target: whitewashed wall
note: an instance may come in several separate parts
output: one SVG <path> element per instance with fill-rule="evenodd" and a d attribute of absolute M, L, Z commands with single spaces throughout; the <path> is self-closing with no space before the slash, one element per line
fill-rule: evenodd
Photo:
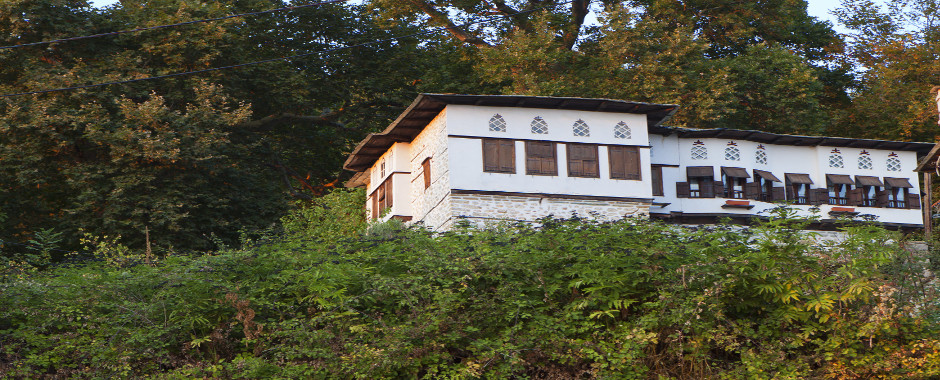
<path fill-rule="evenodd" d="M 580 195 L 639 198 L 652 198 L 650 179 L 649 149 L 640 148 L 641 181 L 611 179 L 606 147 L 598 147 L 600 178 L 568 177 L 565 142 L 649 146 L 646 115 L 560 110 L 501 107 L 486 107 L 451 105 L 447 107 L 448 150 L 450 157 L 451 189 Z M 487 137 L 511 139 L 544 140 L 557 142 L 558 176 L 537 176 L 525 174 L 525 141 L 515 141 L 516 174 L 489 173 L 483 172 L 482 140 L 478 138 L 466 138 L 457 136 Z M 541 117 L 549 124 L 549 134 L 531 134 L 530 124 L 537 115 Z M 489 119 L 497 113 L 507 121 L 507 132 L 494 132 L 489 130 Z M 631 139 L 614 139 L 614 126 L 623 120 L 631 129 Z M 584 120 L 590 127 L 590 137 L 573 136 L 572 126 L 579 119 Z"/>
<path fill-rule="evenodd" d="M 750 210 L 743 209 L 721 208 L 727 198 L 677 198 L 675 182 L 687 182 L 686 166 L 714 166 L 715 180 L 721 180 L 720 166 L 745 168 L 753 175 L 753 169 L 769 171 L 785 182 L 785 173 L 802 173 L 809 174 L 814 183 L 811 188 L 826 188 L 826 174 L 863 175 L 879 177 L 907 178 L 914 187 L 910 192 L 915 195 L 920 193 L 917 173 L 912 171 L 916 166 L 916 152 L 866 149 L 872 158 L 873 168 L 869 170 L 858 169 L 857 160 L 862 148 L 838 148 L 843 156 L 844 168 L 829 168 L 828 159 L 833 147 L 821 146 L 809 147 L 763 144 L 768 157 L 767 165 L 755 163 L 755 152 L 759 143 L 742 140 L 681 138 L 671 135 L 651 137 L 652 163 L 657 164 L 667 164 L 680 166 L 663 168 L 664 196 L 656 198 L 656 202 L 671 203 L 664 207 L 652 207 L 650 213 L 667 213 L 676 211 L 694 213 L 759 214 L 778 205 L 750 200 L 755 207 Z M 888 223 L 922 224 L 921 210 L 895 209 L 855 206 L 856 211 L 862 214 L 871 214 L 879 217 L 878 221 Z M 708 158 L 703 160 L 692 160 L 690 154 L 693 142 L 701 140 L 708 150 Z M 730 141 L 734 141 L 741 152 L 741 161 L 730 161 L 725 159 L 724 151 Z M 885 165 L 891 152 L 896 153 L 902 164 L 901 171 L 888 171 Z M 831 208 L 840 206 L 820 205 L 821 216 L 828 219 Z M 809 216 L 811 206 L 793 206 Z M 783 182 L 774 185 L 783 187 Z"/>

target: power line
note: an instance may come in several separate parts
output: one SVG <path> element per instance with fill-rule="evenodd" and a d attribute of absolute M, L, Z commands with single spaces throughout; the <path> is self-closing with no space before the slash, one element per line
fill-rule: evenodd
<path fill-rule="evenodd" d="M 40 94 L 91 88 L 153 80 L 231 69 L 260 64 L 293 59 L 318 54 L 323 54 L 370 45 L 378 43 L 389 42 L 412 37 L 444 31 L 448 29 L 446 26 L 411 34 L 393 37 L 330 49 L 299 54 L 251 62 L 192 71 L 168 74 L 150 77 L 108 82 L 86 85 L 18 93 L 0 95 L 1 98 Z M 572 0 L 568 0 L 557 4 L 533 9 L 508 15 L 500 15 L 487 20 L 464 23 L 459 27 L 464 27 L 476 24 L 483 24 L 495 21 L 500 17 L 505 17 L 534 12 L 568 3 Z"/>
<path fill-rule="evenodd" d="M 194 24 L 206 22 L 210 22 L 242 17 L 251 16 L 282 11 L 287 11 L 336 3 L 346 2 L 351 0 L 329 0 L 316 3 L 286 7 L 261 11 L 230 15 L 216 18 L 195 20 L 172 24 L 138 28 L 134 29 L 74 37 L 22 44 L 5 46 L 0 47 L 0 50 L 18 48 L 71 41 L 115 35 L 153 30 Z"/>

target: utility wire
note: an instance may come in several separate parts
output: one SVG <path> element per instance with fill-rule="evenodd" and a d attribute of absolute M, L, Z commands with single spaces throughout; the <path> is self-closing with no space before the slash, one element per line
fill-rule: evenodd
<path fill-rule="evenodd" d="M 108 36 L 146 31 L 188 25 L 206 22 L 210 22 L 242 17 L 251 16 L 282 11 L 287 11 L 336 3 L 346 2 L 352 0 L 328 0 L 316 3 L 286 7 L 261 11 L 230 15 L 216 18 L 195 20 L 172 24 L 147 27 L 111 32 L 82 36 L 65 38 L 45 41 L 5 46 L 0 46 L 0 50 L 10 49 L 41 45 Z"/>
<path fill-rule="evenodd" d="M 231 69 L 260 64 L 293 59 L 318 54 L 323 54 L 370 45 L 378 43 L 389 42 L 398 40 L 447 30 L 446 26 L 411 34 L 393 37 L 329 49 L 257 61 L 224 66 L 192 71 L 168 74 L 150 77 L 100 83 L 85 85 L 18 93 L 6 94 L 0 95 L 1 98 L 40 94 L 91 88 L 160 79 Z M 540 10 L 565 4 L 572 0 L 568 0 L 557 4 L 533 9 L 508 15 L 500 15 L 487 20 L 468 22 L 459 26 L 464 27 L 476 24 L 481 24 L 490 23 L 497 20 L 502 17 L 506 17 L 535 12 Z"/>

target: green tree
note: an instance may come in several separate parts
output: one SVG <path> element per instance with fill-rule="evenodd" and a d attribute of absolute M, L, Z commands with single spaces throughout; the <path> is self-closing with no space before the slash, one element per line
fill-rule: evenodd
<path fill-rule="evenodd" d="M 334 4 L 155 30 L 0 51 L 0 93 L 7 94 L 164 75 L 305 54 L 298 58 L 200 74 L 69 91 L 0 99 L 0 207 L 10 216 L 0 227 L 0 236 L 28 239 L 45 227 L 66 233 L 65 245 L 76 247 L 79 227 L 97 235 L 122 235 L 128 247 L 143 247 L 146 229 L 159 249 L 214 249 L 217 238 L 229 245 L 238 238 L 240 230 L 260 230 L 276 222 L 292 199 L 307 200 L 339 182 L 344 154 L 367 133 L 379 130 L 411 100 L 432 55 L 415 39 L 392 41 L 390 37 L 414 33 L 414 28 L 379 28 L 357 7 Z M 84 1 L 16 0 L 0 4 L 0 19 L 12 20 L 0 27 L 0 45 L 13 45 L 103 32 L 174 23 L 284 7 L 289 4 L 275 0 L 200 2 L 184 0 L 127 0 L 106 9 L 92 9 Z M 381 42 L 319 54 L 311 53 L 377 41 Z"/>
<path fill-rule="evenodd" d="M 937 111 L 933 96 L 929 92 L 933 86 L 940 84 L 940 23 L 937 18 L 940 8 L 940 2 L 933 0 L 914 0 L 888 3 L 886 10 L 869 0 L 845 0 L 837 13 L 840 23 L 850 30 L 848 37 L 848 48 L 842 58 L 856 67 L 855 75 L 857 80 L 852 92 L 852 106 L 837 115 L 839 126 L 859 137 L 928 141 L 933 141 L 940 136 L 936 131 Z"/>

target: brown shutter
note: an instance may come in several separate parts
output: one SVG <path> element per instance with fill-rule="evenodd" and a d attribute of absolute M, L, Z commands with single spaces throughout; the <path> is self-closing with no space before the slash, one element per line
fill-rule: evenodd
<path fill-rule="evenodd" d="M 682 198 L 689 198 L 690 196 L 690 186 L 688 182 L 678 182 L 677 184 L 676 182 L 677 197 Z"/>
<path fill-rule="evenodd" d="M 483 139 L 483 155 L 484 171 L 489 172 L 496 172 L 500 171 L 500 140 L 490 139 Z"/>
<path fill-rule="evenodd" d="M 783 187 L 773 187 L 772 190 L 772 196 L 774 201 L 783 201 L 786 199 L 785 196 L 785 191 Z"/>
<path fill-rule="evenodd" d="M 651 166 L 651 172 L 652 190 L 654 196 L 663 196 L 664 194 L 662 174 L 662 166 Z"/>
<path fill-rule="evenodd" d="M 625 153 L 621 146 L 609 146 L 608 150 L 610 170 L 610 177 L 613 179 L 626 179 L 627 174 L 625 164 Z"/>
<path fill-rule="evenodd" d="M 828 196 L 829 194 L 828 189 L 822 188 L 817 189 L 812 189 L 811 192 L 815 195 L 813 201 L 812 199 L 811 204 L 817 205 L 828 204 Z"/>
<path fill-rule="evenodd" d="M 394 176 L 395 175 L 390 175 L 387 179 L 385 183 L 386 187 L 385 189 L 386 193 L 386 207 L 390 209 L 393 205 L 393 191 L 392 184 Z"/>
<path fill-rule="evenodd" d="M 907 194 L 906 197 L 906 202 L 907 208 L 912 209 L 919 209 L 920 207 L 920 198 L 919 194 Z"/>
<path fill-rule="evenodd" d="M 590 145 L 583 147 L 587 150 L 583 153 L 586 153 L 588 157 L 585 158 L 583 162 L 585 172 L 585 176 L 592 178 L 599 178 L 599 168 L 598 147 L 595 145 Z"/>
<path fill-rule="evenodd" d="M 515 173 L 515 153 L 514 149 L 515 145 L 515 140 L 499 140 L 499 150 L 498 148 L 499 157 L 498 161 L 499 171 L 505 173 Z"/>
<path fill-rule="evenodd" d="M 379 208 L 377 196 L 378 195 L 378 191 L 374 191 L 371 197 L 372 201 L 371 218 L 373 219 L 377 219 L 379 214 Z"/>
<path fill-rule="evenodd" d="M 711 198 L 715 197 L 714 182 L 707 180 L 710 178 L 698 178 L 694 180 L 699 181 L 700 198 Z"/>
<path fill-rule="evenodd" d="M 623 147 L 624 151 L 625 159 L 625 163 L 626 179 L 635 180 L 641 180 L 641 173 L 639 151 L 638 147 Z"/>
<path fill-rule="evenodd" d="M 848 205 L 851 206 L 861 206 L 863 198 L 862 193 L 863 195 L 863 189 L 857 188 L 855 189 L 851 189 L 847 191 Z"/>
<path fill-rule="evenodd" d="M 555 144 L 550 142 L 530 141 L 526 141 L 526 174 L 533 175 L 557 175 L 556 153 Z"/>
<path fill-rule="evenodd" d="M 424 180 L 424 188 L 426 189 L 430 186 L 431 182 L 430 163 L 431 158 L 429 157 L 422 162 L 422 168 Z"/>
<path fill-rule="evenodd" d="M 725 197 L 726 195 L 724 191 L 724 185 L 722 181 L 714 181 L 713 184 L 713 196 L 716 197 Z"/>
<path fill-rule="evenodd" d="M 760 183 L 756 182 L 752 182 L 750 183 L 746 183 L 744 187 L 745 198 L 749 199 L 753 199 L 755 200 L 759 199 L 760 191 Z"/>
<path fill-rule="evenodd" d="M 876 191 L 876 201 L 875 206 L 878 207 L 886 207 L 888 203 L 888 191 L 884 190 L 878 190 L 880 191 Z"/>

